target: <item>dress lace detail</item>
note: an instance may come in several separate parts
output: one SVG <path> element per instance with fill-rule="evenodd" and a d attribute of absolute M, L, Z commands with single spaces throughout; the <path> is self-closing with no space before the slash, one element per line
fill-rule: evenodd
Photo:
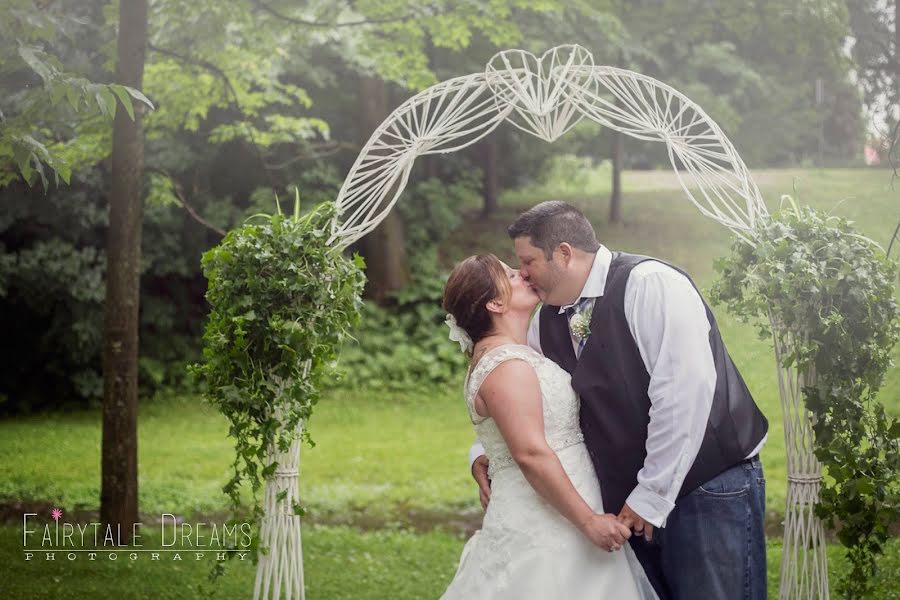
<path fill-rule="evenodd" d="M 548 443 L 551 449 L 558 453 L 559 451 L 584 441 L 584 436 L 580 431 L 554 440 Z M 489 462 L 488 474 L 489 478 L 493 478 L 499 471 L 515 464 L 514 460 L 508 453 Z"/>
<path fill-rule="evenodd" d="M 473 401 L 487 376 L 499 365 L 510 360 L 523 360 L 536 371 L 542 397 L 545 435 L 576 490 L 596 512 L 603 512 L 599 484 L 579 426 L 579 399 L 571 387 L 569 373 L 527 346 L 509 344 L 494 348 L 484 355 L 465 382 L 465 398 L 471 419 L 489 460 L 492 492 L 482 527 L 465 545 L 455 577 L 443 596 L 442 600 L 534 600 L 552 598 L 572 600 L 648 600 L 657 598 L 628 544 L 621 551 L 608 553 L 595 546 L 532 488 L 514 461 L 493 419 L 477 415 Z"/>
<path fill-rule="evenodd" d="M 579 399 L 572 389 L 569 374 L 553 362 L 529 347 L 516 344 L 507 344 L 491 349 L 479 360 L 466 382 L 466 403 L 478 437 L 484 447 L 489 463 L 489 475 L 491 479 L 500 470 L 514 464 L 505 442 L 493 419 L 478 415 L 475 410 L 474 401 L 485 379 L 502 363 L 511 360 L 523 360 L 533 367 L 540 383 L 542 398 L 545 435 L 549 446 L 556 452 L 583 441 L 579 423 Z"/>

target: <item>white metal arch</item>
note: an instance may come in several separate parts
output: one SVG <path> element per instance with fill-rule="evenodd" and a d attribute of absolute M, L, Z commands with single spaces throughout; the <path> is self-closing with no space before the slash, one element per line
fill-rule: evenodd
<path fill-rule="evenodd" d="M 402 104 L 378 127 L 356 160 L 339 193 L 329 242 L 345 248 L 371 231 L 387 216 L 406 186 L 413 163 L 421 155 L 453 152 L 477 142 L 505 120 L 518 128 L 552 143 L 584 117 L 638 139 L 665 142 L 670 161 L 689 200 L 704 214 L 731 229 L 735 235 L 752 244 L 755 219 L 768 213 L 759 191 L 739 155 L 717 124 L 695 103 L 675 89 L 650 77 L 624 69 L 594 65 L 592 55 L 580 45 L 568 45 L 552 48 L 539 58 L 524 50 L 501 51 L 490 60 L 484 72 L 452 79 L 428 88 Z"/>
<path fill-rule="evenodd" d="M 454 152 L 482 139 L 501 123 L 513 107 L 500 108 L 482 73 L 449 80 L 431 87 L 404 102 L 374 132 L 356 160 L 339 193 L 337 200 L 338 214 L 333 224 L 329 242 L 345 247 L 372 231 L 388 214 L 405 188 L 415 159 L 422 155 Z"/>

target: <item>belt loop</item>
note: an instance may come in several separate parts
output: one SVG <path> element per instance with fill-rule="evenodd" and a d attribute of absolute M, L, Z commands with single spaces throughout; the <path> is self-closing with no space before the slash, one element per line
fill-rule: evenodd
<path fill-rule="evenodd" d="M 744 460 L 740 464 L 747 470 L 752 470 L 756 468 L 760 464 L 759 455 L 757 454 L 753 456 Z"/>

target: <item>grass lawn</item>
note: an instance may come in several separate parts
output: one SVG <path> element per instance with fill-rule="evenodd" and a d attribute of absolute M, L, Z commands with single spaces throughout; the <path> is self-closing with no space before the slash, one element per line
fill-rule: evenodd
<path fill-rule="evenodd" d="M 303 499 L 314 511 L 344 518 L 384 520 L 404 519 L 410 511 L 419 511 L 425 519 L 429 513 L 475 509 L 478 500 L 466 467 L 466 452 L 473 439 L 470 424 L 455 390 L 437 390 L 411 394 L 360 391 L 330 393 L 317 409 L 309 427 L 317 447 L 302 450 L 300 482 Z M 195 397 L 174 397 L 142 404 L 139 419 L 139 507 L 144 514 L 178 511 L 183 514 L 218 512 L 227 506 L 221 488 L 228 478 L 233 449 L 224 417 Z M 57 414 L 11 419 L 0 423 L 0 501 L 37 500 L 72 509 L 95 509 L 98 505 L 100 478 L 100 411 L 87 411 L 73 414 Z"/>
<path fill-rule="evenodd" d="M 206 580 L 214 561 L 210 553 L 198 561 L 193 553 L 180 553 L 181 561 L 173 560 L 174 553 L 162 554 L 159 561 L 151 561 L 148 553 L 136 553 L 138 560 L 131 560 L 126 552 L 117 553 L 118 558 L 112 562 L 104 552 L 93 562 L 80 553 L 75 561 L 68 561 L 64 553 L 56 552 L 55 560 L 48 561 L 40 554 L 27 563 L 21 550 L 21 528 L 3 527 L 0 531 L 0 559 L 3 565 L 0 578 L 0 597 L 8 599 L 114 598 L 119 599 L 252 598 L 256 567 L 248 556 L 245 563 L 235 559 L 229 562 L 224 576 L 211 586 Z M 396 529 L 364 532 L 348 527 L 308 527 L 303 532 L 304 569 L 308 599 L 348 599 L 365 600 L 437 598 L 452 578 L 463 543 L 460 536 L 438 531 L 421 534 Z M 143 535 L 141 540 L 145 548 L 160 548 L 159 535 Z"/>
<path fill-rule="evenodd" d="M 461 385 L 401 394 L 363 390 L 328 392 L 309 426 L 317 447 L 302 450 L 300 492 L 310 510 L 304 544 L 310 598 L 407 598 L 436 597 L 452 575 L 463 542 L 458 532 L 477 523 L 480 510 L 464 457 L 473 436 L 461 397 Z M 607 225 L 606 176 L 600 169 L 578 190 L 505 195 L 495 218 L 471 220 L 458 229 L 441 251 L 448 263 L 475 252 L 494 251 L 504 259 L 513 260 L 504 227 L 521 209 L 549 197 L 564 198 L 582 207 L 595 224 L 601 240 L 611 248 L 651 254 L 684 266 L 703 287 L 713 282 L 712 260 L 727 253 L 728 230 L 702 217 L 686 199 L 669 172 L 625 172 L 624 224 Z M 141 403 L 139 423 L 139 502 L 144 514 L 216 515 L 227 507 L 221 487 L 227 480 L 233 452 L 225 419 L 195 397 L 172 397 Z M 98 507 L 100 479 L 100 412 L 93 410 L 0 420 L 0 504 L 8 504 L 7 514 L 20 512 L 15 503 L 91 511 Z M 209 568 L 192 563 L 162 566 L 142 563 L 88 563 L 18 564 L 20 526 L 0 527 L 0 558 L 8 575 L 0 576 L 0 597 L 85 597 L 93 591 L 116 590 L 108 595 L 122 598 L 151 596 L 163 598 L 190 596 Z M 779 195 L 797 187 L 800 200 L 854 218 L 862 232 L 885 246 L 900 214 L 897 194 L 891 191 L 886 170 L 767 170 L 755 174 L 772 209 Z M 767 505 L 775 523 L 783 511 L 786 487 L 784 443 L 773 355 L 769 342 L 759 340 L 752 326 L 738 323 L 721 308 L 716 311 L 727 346 L 770 422 L 770 436 L 762 455 L 767 477 Z M 220 584 L 224 596 L 247 595 L 253 586 L 252 566 L 238 564 Z M 889 586 L 900 573 L 900 542 L 893 540 L 882 578 L 880 598 L 900 598 Z M 879 396 L 892 414 L 900 414 L 900 368 L 892 369 Z M 776 590 L 780 548 L 773 544 L 769 551 L 771 590 Z M 840 572 L 843 562 L 832 560 L 830 570 Z"/>
<path fill-rule="evenodd" d="M 306 586 L 308 599 L 413 600 L 439 597 L 452 577 L 464 542 L 461 537 L 438 530 L 420 534 L 397 529 L 364 532 L 348 527 L 306 527 L 303 536 Z M 256 568 L 249 562 L 231 561 L 224 576 L 211 587 L 206 580 L 212 561 L 208 556 L 198 562 L 193 555 L 185 553 L 182 561 L 164 560 L 152 562 L 142 553 L 134 562 L 123 552 L 115 562 L 101 557 L 91 563 L 82 554 L 73 562 L 57 551 L 55 561 L 47 561 L 38 556 L 26 563 L 21 550 L 20 529 L 4 526 L 0 531 L 0 560 L 7 575 L 0 577 L 0 598 L 75 599 L 94 597 L 125 599 L 152 598 L 175 600 L 188 597 L 249 598 L 252 593 Z M 900 599 L 896 582 L 900 572 L 900 541 L 893 540 L 883 561 L 873 597 L 881 599 Z M 781 550 L 780 543 L 768 544 L 768 598 L 777 598 Z M 829 546 L 829 565 L 833 591 L 836 579 L 847 567 L 840 547 Z M 146 548 L 159 548 L 159 538 L 148 534 L 142 540 Z"/>

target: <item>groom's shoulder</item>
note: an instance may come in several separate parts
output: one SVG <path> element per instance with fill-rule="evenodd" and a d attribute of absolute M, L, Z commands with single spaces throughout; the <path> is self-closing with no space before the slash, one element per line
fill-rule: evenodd
<path fill-rule="evenodd" d="M 634 283 L 643 282 L 657 281 L 663 284 L 670 283 L 678 284 L 691 283 L 689 276 L 684 271 L 661 260 L 651 257 L 645 257 L 645 259 L 636 265 L 632 270 L 629 277 L 629 284 L 633 285 Z"/>
<path fill-rule="evenodd" d="M 662 260 L 652 256 L 618 251 L 614 253 L 611 262 L 611 268 L 620 271 L 624 269 L 629 279 L 634 275 L 640 276 L 653 273 L 677 273 L 681 272 L 679 268 L 673 266 Z"/>

